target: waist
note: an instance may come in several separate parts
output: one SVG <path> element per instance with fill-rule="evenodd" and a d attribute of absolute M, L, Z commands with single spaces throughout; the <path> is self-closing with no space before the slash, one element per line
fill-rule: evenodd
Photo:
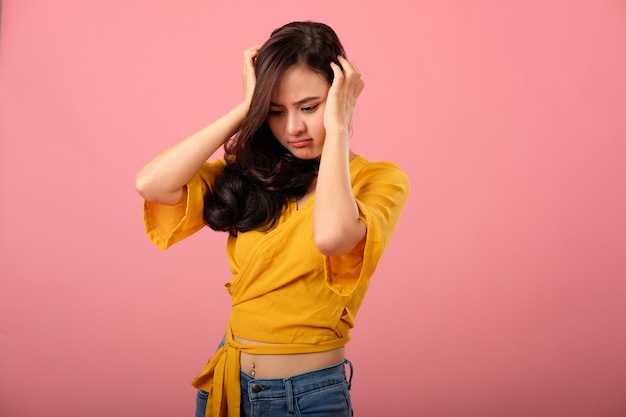
<path fill-rule="evenodd" d="M 268 354 L 260 355 L 247 353 L 242 351 L 240 354 L 240 367 L 241 371 L 256 378 L 283 378 L 304 373 L 338 364 L 344 361 L 345 357 L 345 347 L 341 347 L 330 350 L 319 352 L 307 353 L 285 354 Z M 243 344 L 262 344 L 262 343 L 235 337 L 235 340 Z"/>
<path fill-rule="evenodd" d="M 340 363 L 312 371 L 284 378 L 262 379 L 256 379 L 247 374 L 242 371 L 240 374 L 240 386 L 243 393 L 253 400 L 262 398 L 271 399 L 290 396 L 295 397 L 315 391 L 319 392 L 322 388 L 336 385 L 346 382 L 349 390 L 353 373 L 352 364 L 349 360 L 345 360 Z M 346 365 L 350 368 L 349 380 L 346 370 Z"/>

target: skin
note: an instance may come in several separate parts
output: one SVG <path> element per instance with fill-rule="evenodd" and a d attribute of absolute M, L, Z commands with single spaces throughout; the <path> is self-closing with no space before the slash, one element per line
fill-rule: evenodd
<path fill-rule="evenodd" d="M 284 73 L 274 91 L 267 119 L 269 126 L 277 140 L 296 157 L 302 159 L 311 159 L 319 157 L 322 153 L 326 132 L 324 126 L 324 111 L 329 88 L 328 83 L 316 73 L 306 67 L 298 65 L 290 68 Z"/>
<path fill-rule="evenodd" d="M 278 141 L 298 158 L 309 159 L 321 156 L 318 177 L 305 197 L 300 200 L 299 205 L 315 193 L 314 216 L 314 239 L 318 250 L 325 255 L 340 255 L 348 252 L 365 237 L 366 227 L 359 219 L 359 211 L 351 189 L 349 166 L 350 160 L 356 155 L 349 149 L 349 136 L 355 104 L 364 86 L 360 73 L 354 65 L 342 57 L 337 57 L 343 69 L 331 62 L 334 78 L 332 85 L 306 67 L 296 66 L 288 69 L 281 78 L 273 94 L 268 123 Z M 213 122 L 159 153 L 140 169 L 136 178 L 136 188 L 139 194 L 148 201 L 169 205 L 175 205 L 185 201 L 187 196 L 186 185 L 206 160 L 236 133 L 249 109 L 256 81 L 254 62 L 262 45 L 256 45 L 244 51 L 243 96 L 241 103 Z M 297 355 L 257 355 L 241 354 L 241 368 L 248 373 L 254 366 L 257 378 L 280 378 L 339 363 L 344 357 L 344 348 L 339 348 L 332 351 Z M 259 343 L 237 338 L 242 343 Z"/>

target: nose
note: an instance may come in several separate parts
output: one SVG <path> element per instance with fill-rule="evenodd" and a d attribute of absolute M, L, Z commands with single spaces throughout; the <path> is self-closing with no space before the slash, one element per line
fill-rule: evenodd
<path fill-rule="evenodd" d="M 305 124 L 300 115 L 299 112 L 290 112 L 287 117 L 287 124 L 286 129 L 288 134 L 295 136 L 301 133 L 306 129 Z"/>

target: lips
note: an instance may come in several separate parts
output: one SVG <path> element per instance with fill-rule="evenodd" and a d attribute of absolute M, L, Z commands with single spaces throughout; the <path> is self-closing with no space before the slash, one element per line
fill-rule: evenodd
<path fill-rule="evenodd" d="M 308 145 L 312 142 L 312 139 L 308 138 L 303 138 L 305 139 L 296 139 L 289 142 L 293 147 L 300 148 L 304 147 Z"/>

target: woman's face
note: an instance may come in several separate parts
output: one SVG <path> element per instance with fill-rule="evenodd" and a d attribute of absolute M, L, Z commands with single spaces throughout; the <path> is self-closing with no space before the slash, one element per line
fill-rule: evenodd
<path fill-rule="evenodd" d="M 279 142 L 296 157 L 302 159 L 313 159 L 321 155 L 325 139 L 325 129 L 323 124 L 325 104 L 330 85 L 321 76 L 304 66 L 296 65 L 286 70 L 279 80 L 271 98 L 267 122 L 272 132 Z"/>

